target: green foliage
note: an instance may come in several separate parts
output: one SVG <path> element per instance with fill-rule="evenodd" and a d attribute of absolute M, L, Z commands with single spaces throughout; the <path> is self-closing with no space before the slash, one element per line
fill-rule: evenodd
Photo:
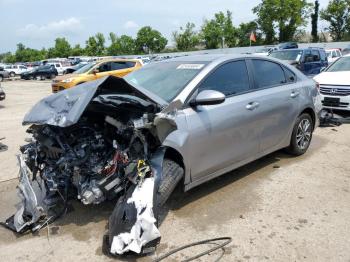
<path fill-rule="evenodd" d="M 350 0 L 331 0 L 328 5 L 325 9 L 321 10 L 320 15 L 321 18 L 329 23 L 328 29 L 333 40 L 338 41 L 342 40 L 346 35 L 346 31 L 350 32 Z"/>
<path fill-rule="evenodd" d="M 279 42 L 290 41 L 294 39 L 294 36 L 298 28 L 302 26 L 306 26 L 309 15 L 311 11 L 312 4 L 309 3 L 305 0 L 263 0 L 259 5 L 253 8 L 253 11 L 258 17 L 257 21 L 261 30 L 265 35 L 265 43 L 270 44 L 274 42 L 276 38 L 276 32 L 278 32 L 278 38 Z"/>
<path fill-rule="evenodd" d="M 135 43 L 136 47 L 136 51 L 140 52 L 142 53 L 146 51 L 151 52 L 159 52 L 164 49 L 168 41 L 167 40 L 159 31 L 153 29 L 149 26 L 144 26 L 146 27 L 143 27 L 138 31 Z"/>
<path fill-rule="evenodd" d="M 223 48 L 226 43 L 226 47 L 232 47 L 236 46 L 236 30 L 233 25 L 232 20 L 232 13 L 227 10 L 226 15 L 222 12 L 216 13 L 214 19 L 204 21 L 204 25 L 202 26 L 201 35 L 207 49 L 214 49 L 220 46 Z"/>
<path fill-rule="evenodd" d="M 71 49 L 70 56 L 80 56 L 84 55 L 84 49 L 78 44 L 77 44 Z"/>
<path fill-rule="evenodd" d="M 319 4 L 318 0 L 316 0 L 314 6 L 314 12 L 315 13 L 311 14 L 311 19 L 312 29 L 311 33 L 312 37 L 312 42 L 318 42 L 319 39 L 318 34 L 318 26 L 319 8 Z"/>
<path fill-rule="evenodd" d="M 20 61 L 25 62 L 42 60 L 46 58 L 46 51 L 45 49 L 39 50 L 28 48 L 26 48 L 22 43 L 18 43 L 20 44 L 17 44 L 17 49 L 14 55 L 15 56 L 8 56 L 6 60 L 9 62 L 14 63 L 12 62 Z"/>
<path fill-rule="evenodd" d="M 53 57 L 63 57 L 67 58 L 70 55 L 71 51 L 71 47 L 67 40 L 64 38 L 56 38 L 55 40 L 54 53 L 53 51 L 54 55 Z"/>
<path fill-rule="evenodd" d="M 105 38 L 103 34 L 102 33 L 98 33 L 94 36 L 89 37 L 87 41 L 86 40 L 85 54 L 89 56 L 101 56 L 105 54 Z"/>
<path fill-rule="evenodd" d="M 256 37 L 256 43 L 253 44 L 256 45 L 261 45 L 263 42 L 262 38 L 262 34 L 259 32 L 258 31 L 258 27 L 256 22 L 252 21 L 251 22 L 245 23 L 241 23 L 237 29 L 237 32 L 238 46 L 249 46 L 250 44 L 250 36 L 252 32 L 254 32 Z"/>
<path fill-rule="evenodd" d="M 111 32 L 110 34 L 110 38 L 111 44 L 107 49 L 107 54 L 110 55 L 114 56 L 119 55 L 130 55 L 135 53 L 136 45 L 135 46 L 135 41 L 132 37 L 125 35 L 118 37 L 115 33 Z"/>
<path fill-rule="evenodd" d="M 199 34 L 194 31 L 195 27 L 195 24 L 193 23 L 188 22 L 185 27 L 186 28 L 181 27 L 179 32 L 177 31 L 173 32 L 173 37 L 176 44 L 176 48 L 180 51 L 185 51 L 194 50 L 195 48 L 199 43 Z"/>

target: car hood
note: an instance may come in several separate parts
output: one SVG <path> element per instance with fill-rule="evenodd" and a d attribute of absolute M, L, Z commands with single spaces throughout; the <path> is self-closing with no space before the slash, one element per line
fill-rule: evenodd
<path fill-rule="evenodd" d="M 122 78 L 111 76 L 107 76 L 97 80 L 85 83 L 77 86 L 51 95 L 39 101 L 25 116 L 22 124 L 25 125 L 32 124 L 41 125 L 45 124 L 62 127 L 65 127 L 73 125 L 78 122 L 78 121 L 92 100 L 100 100 L 107 101 L 104 97 L 106 95 L 112 95 L 116 97 L 120 96 L 120 100 L 124 102 L 126 98 L 129 104 L 133 103 L 139 106 L 143 106 L 148 103 L 153 105 L 159 111 L 166 109 L 168 105 L 168 103 L 156 95 L 141 87 L 135 87 L 131 85 Z M 147 102 L 142 104 L 141 100 Z"/>
<path fill-rule="evenodd" d="M 338 72 L 323 72 L 320 74 L 314 77 L 314 80 L 320 84 L 335 85 L 350 85 L 350 72 L 348 71 L 342 71 Z"/>
<path fill-rule="evenodd" d="M 57 82 L 71 78 L 75 78 L 81 76 L 81 74 L 77 74 L 71 73 L 73 74 L 67 74 L 59 76 L 56 76 L 55 79 Z"/>

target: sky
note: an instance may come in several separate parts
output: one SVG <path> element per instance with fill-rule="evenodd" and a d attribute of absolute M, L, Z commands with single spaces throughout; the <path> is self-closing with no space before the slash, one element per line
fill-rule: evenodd
<path fill-rule="evenodd" d="M 251 9 L 262 1 L 260 0 L 143 0 L 98 0 L 59 0 L 55 1 L 49 0 L 0 0 L 0 14 L 1 19 L 0 28 L 0 53 L 16 50 L 16 44 L 20 42 L 28 47 L 35 48 L 50 47 L 54 45 L 54 39 L 58 37 L 65 37 L 72 44 L 79 44 L 84 45 L 87 38 L 99 32 L 104 33 L 107 39 L 109 32 L 113 32 L 119 35 L 126 34 L 134 37 L 139 29 L 143 26 L 148 25 L 160 31 L 172 43 L 172 32 L 189 22 L 194 22 L 198 30 L 205 18 L 210 19 L 216 12 L 228 10 L 232 11 L 234 25 L 238 26 L 242 22 L 246 22 L 256 19 Z M 320 0 L 321 9 L 327 5 L 328 0 Z"/>

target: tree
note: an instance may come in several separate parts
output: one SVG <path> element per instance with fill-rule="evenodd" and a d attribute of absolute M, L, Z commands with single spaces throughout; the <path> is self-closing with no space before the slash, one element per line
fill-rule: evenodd
<path fill-rule="evenodd" d="M 71 49 L 71 47 L 68 41 L 64 38 L 56 38 L 55 40 L 54 53 L 54 57 L 66 58 L 70 55 Z"/>
<path fill-rule="evenodd" d="M 105 54 L 105 45 L 104 47 L 105 42 L 105 38 L 103 34 L 102 33 L 98 33 L 94 36 L 89 37 L 86 43 L 85 51 L 86 55 L 93 56 L 101 56 Z"/>
<path fill-rule="evenodd" d="M 118 37 L 115 33 L 111 32 L 110 34 L 110 38 L 111 44 L 107 49 L 108 56 L 109 55 L 130 55 L 135 53 L 135 41 L 132 37 L 125 35 Z"/>
<path fill-rule="evenodd" d="M 162 34 L 158 31 L 153 29 L 149 26 L 145 26 L 140 29 L 137 34 L 136 40 L 135 42 L 137 51 L 142 52 L 140 53 L 145 52 L 145 48 L 148 52 L 159 52 L 163 50 L 168 42 L 166 38 L 162 36 Z"/>
<path fill-rule="evenodd" d="M 329 27 L 327 28 L 329 31 L 331 36 L 335 41 L 339 41 L 343 39 L 348 29 L 350 32 L 350 0 L 331 0 L 328 5 L 325 9 L 321 10 L 320 15 L 321 18 L 329 23 Z"/>
<path fill-rule="evenodd" d="M 84 54 L 84 49 L 80 47 L 82 46 L 78 45 L 80 44 L 76 44 L 71 50 L 70 55 L 73 56 L 80 56 Z"/>
<path fill-rule="evenodd" d="M 176 44 L 176 48 L 181 51 L 187 51 L 195 49 L 195 48 L 199 43 L 199 38 L 198 34 L 194 31 L 195 25 L 196 24 L 192 23 L 188 22 L 185 27 L 186 28 L 180 27 L 180 32 L 177 31 L 173 32 L 173 37 Z"/>
<path fill-rule="evenodd" d="M 312 37 L 312 42 L 318 42 L 319 39 L 318 34 L 318 25 L 319 7 L 319 2 L 320 1 L 316 0 L 314 6 L 314 12 L 315 13 L 311 14 L 311 19 L 312 29 L 311 33 Z"/>
<path fill-rule="evenodd" d="M 216 13 L 213 19 L 204 21 L 204 25 L 202 27 L 201 34 L 204 41 L 207 49 L 214 49 L 220 46 L 223 48 L 225 44 L 229 47 L 234 47 L 236 44 L 236 32 L 232 22 L 232 13 L 227 10 L 226 15 L 222 12 Z"/>
<path fill-rule="evenodd" d="M 252 21 L 251 22 L 245 23 L 241 23 L 237 29 L 236 32 L 237 37 L 239 46 L 249 46 L 250 44 L 250 36 L 253 31 L 256 37 L 256 45 L 262 44 L 262 35 L 259 31 L 258 33 L 258 27 L 256 22 Z"/>
<path fill-rule="evenodd" d="M 259 5 L 253 8 L 253 12 L 257 15 L 258 19 L 257 20 L 260 28 L 265 35 L 265 43 L 269 44 L 274 42 L 275 38 L 276 32 L 278 32 L 278 38 L 279 42 L 292 41 L 298 28 L 302 26 L 306 26 L 307 19 L 311 11 L 312 4 L 309 3 L 305 0 L 263 0 Z"/>

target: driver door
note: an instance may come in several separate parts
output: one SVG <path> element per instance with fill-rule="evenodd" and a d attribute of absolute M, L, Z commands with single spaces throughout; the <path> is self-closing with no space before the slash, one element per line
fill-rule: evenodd
<path fill-rule="evenodd" d="M 254 102 L 254 93 L 250 92 L 252 89 L 250 79 L 245 60 L 236 60 L 224 64 L 220 66 L 205 79 L 198 87 L 198 93 L 204 90 L 215 90 L 225 94 L 226 99 L 223 103 L 216 105 L 189 107 L 184 110 L 190 134 L 188 150 L 191 160 L 191 176 L 192 182 L 200 180 L 204 180 L 208 179 L 212 176 L 220 175 L 220 171 L 233 165 L 255 157 L 259 148 L 259 131 L 256 124 L 259 122 L 258 107 Z"/>

